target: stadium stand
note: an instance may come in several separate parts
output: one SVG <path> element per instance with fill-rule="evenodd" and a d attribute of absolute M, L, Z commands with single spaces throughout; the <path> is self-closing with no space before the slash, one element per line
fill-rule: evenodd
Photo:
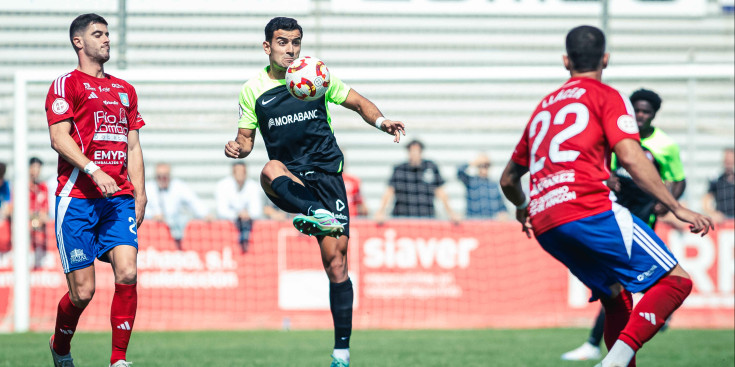
<path fill-rule="evenodd" d="M 324 59 L 336 76 L 343 70 L 359 69 L 401 68 L 410 74 L 414 67 L 463 67 L 468 71 L 480 66 L 558 66 L 563 49 L 561 40 L 569 28 L 582 23 L 599 24 L 599 19 L 584 17 L 381 15 L 324 12 L 320 15 L 310 14 L 298 17 L 306 31 L 303 55 L 314 54 Z M 407 122 L 409 138 L 420 138 L 427 144 L 426 157 L 440 164 L 452 205 L 458 213 L 464 212 L 464 189 L 455 176 L 456 166 L 471 158 L 478 151 L 487 151 L 495 163 L 491 175 L 498 176 L 534 106 L 546 92 L 563 81 L 537 81 L 509 82 L 432 82 L 428 75 L 426 81 L 344 80 L 379 106 L 387 116 Z M 221 154 L 224 143 L 235 136 L 237 95 L 242 81 L 194 83 L 182 82 L 135 83 L 140 99 L 140 109 L 148 124 L 141 136 L 150 177 L 155 162 L 166 160 L 174 165 L 178 177 L 186 180 L 213 209 L 215 181 L 228 173 L 230 162 Z M 244 69 L 256 72 L 267 60 L 260 47 L 265 21 L 278 14 L 178 14 L 128 13 L 127 18 L 127 44 L 125 61 L 128 69 L 186 69 L 206 73 L 213 69 Z M 731 79 L 696 80 L 695 87 L 697 136 L 690 136 L 688 80 L 677 78 L 669 80 L 619 80 L 613 85 L 625 94 L 643 86 L 656 90 L 665 100 L 656 122 L 682 146 L 682 157 L 690 179 L 686 194 L 695 208 L 706 188 L 706 180 L 719 169 L 721 148 L 732 145 L 735 91 Z M 609 25 L 609 49 L 613 55 L 611 66 L 693 63 L 702 67 L 715 63 L 734 63 L 733 18 L 714 9 L 702 18 L 611 18 Z M 19 69 L 55 69 L 60 74 L 73 68 L 76 62 L 67 38 L 69 21 L 78 13 L 7 12 L 0 9 L 0 157 L 7 162 L 12 155 L 13 97 L 13 73 Z M 393 165 L 405 160 L 405 150 L 366 125 L 353 113 L 336 106 L 331 109 L 338 142 L 349 157 L 350 171 L 363 179 L 363 193 L 370 211 L 376 210 Z M 50 81 L 29 85 L 29 152 L 50 163 L 56 158 L 49 145 L 42 105 Z M 115 14 L 105 14 L 113 37 L 112 70 L 120 58 L 117 42 L 119 24 Z M 255 151 L 248 161 L 253 175 L 268 159 L 259 138 Z M 44 176 L 53 175 L 54 164 L 44 165 Z M 483 37 L 467 37 L 469 31 Z M 125 70 L 116 73 L 125 78 Z"/>

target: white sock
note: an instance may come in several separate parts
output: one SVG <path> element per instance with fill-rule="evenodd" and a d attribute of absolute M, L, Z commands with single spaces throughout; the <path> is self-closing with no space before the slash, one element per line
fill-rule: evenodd
<path fill-rule="evenodd" d="M 333 352 L 333 356 L 339 359 L 341 359 L 348 362 L 350 361 L 350 353 L 349 348 L 345 349 L 334 349 Z"/>
<path fill-rule="evenodd" d="M 601 367 L 627 367 L 630 362 L 635 355 L 635 351 L 629 346 L 620 340 L 617 340 L 606 356 L 601 363 Z"/>

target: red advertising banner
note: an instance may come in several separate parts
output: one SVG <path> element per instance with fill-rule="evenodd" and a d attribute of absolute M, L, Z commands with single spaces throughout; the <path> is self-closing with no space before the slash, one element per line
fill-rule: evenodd
<path fill-rule="evenodd" d="M 589 291 L 559 263 L 543 251 L 534 239 L 528 240 L 515 222 L 467 221 L 459 225 L 432 220 L 395 220 L 381 226 L 371 221 L 354 220 L 352 224 L 348 258 L 351 278 L 355 287 L 354 328 L 505 328 L 589 326 L 598 309 L 599 303 L 588 303 Z M 300 234 L 287 222 L 260 221 L 254 224 L 248 252 L 242 253 L 237 243 L 237 230 L 231 223 L 223 221 L 194 221 L 187 228 L 181 248 L 177 248 L 166 227 L 159 223 L 147 222 L 139 229 L 138 288 L 139 297 L 136 330 L 155 330 L 285 328 L 331 328 L 328 298 L 329 287 L 315 239 Z M 735 275 L 733 222 L 729 221 L 706 238 L 662 226 L 657 231 L 693 278 L 695 290 L 673 317 L 673 327 L 732 328 L 735 324 L 733 309 Z M 57 303 L 67 289 L 54 241 L 53 228 L 49 227 L 49 244 L 31 274 L 31 330 L 52 330 Z M 109 330 L 109 309 L 114 288 L 110 265 L 97 261 L 96 293 L 80 322 L 81 330 Z M 0 224 L 0 331 L 12 331 L 13 276 L 8 227 Z"/>

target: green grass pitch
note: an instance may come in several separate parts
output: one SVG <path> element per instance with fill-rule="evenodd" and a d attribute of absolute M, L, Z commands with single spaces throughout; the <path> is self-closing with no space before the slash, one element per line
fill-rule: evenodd
<path fill-rule="evenodd" d="M 504 330 L 492 329 L 488 330 L 357 330 L 353 332 L 351 353 L 353 367 L 429 366 L 501 366 L 522 367 L 545 366 L 591 367 L 597 362 L 566 362 L 559 359 L 562 353 L 581 344 L 588 335 L 588 329 L 556 329 Z M 137 367 L 183 366 L 329 366 L 332 341 L 331 330 L 313 331 L 208 331 L 186 332 L 134 332 L 127 358 Z M 689 330 L 673 329 L 660 334 L 645 346 L 638 356 L 638 365 L 644 367 L 671 367 L 682 366 L 731 367 L 735 365 L 734 330 Z M 52 366 L 47 345 L 49 333 L 28 333 L 24 334 L 0 334 L 0 367 L 13 366 Z M 73 340 L 73 355 L 77 367 L 109 365 L 110 333 L 91 333 L 80 331 Z"/>

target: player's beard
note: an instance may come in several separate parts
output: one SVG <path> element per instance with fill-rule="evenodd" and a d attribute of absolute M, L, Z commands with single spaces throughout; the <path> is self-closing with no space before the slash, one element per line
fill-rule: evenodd
<path fill-rule="evenodd" d="M 100 64 L 101 65 L 108 61 L 110 58 L 110 49 L 105 50 L 101 48 L 92 53 L 93 52 L 85 52 L 89 58 L 91 60 Z"/>

